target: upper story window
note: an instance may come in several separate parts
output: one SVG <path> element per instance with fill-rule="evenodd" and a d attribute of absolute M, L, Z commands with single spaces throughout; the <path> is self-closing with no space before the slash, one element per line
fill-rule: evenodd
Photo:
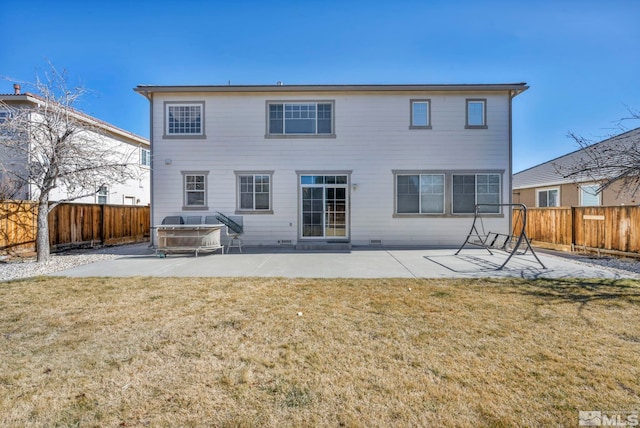
<path fill-rule="evenodd" d="M 410 129 L 431 129 L 430 110 L 430 100 L 427 99 L 423 100 L 411 100 L 411 120 Z"/>
<path fill-rule="evenodd" d="M 560 206 L 559 195 L 559 188 L 549 189 L 537 190 L 537 207 L 556 207 Z"/>
<path fill-rule="evenodd" d="M 268 102 L 268 130 L 267 135 L 294 135 L 311 136 L 315 135 L 326 136 L 334 134 L 333 125 L 333 102 L 304 102 L 294 103 Z"/>
<path fill-rule="evenodd" d="M 204 111 L 204 102 L 187 102 L 183 103 L 169 102 L 165 102 L 165 136 L 196 137 L 204 137 L 204 125 L 203 121 Z"/>
<path fill-rule="evenodd" d="M 4 123 L 5 122 L 12 116 L 10 111 L 4 110 L 0 110 L 0 124 Z"/>
<path fill-rule="evenodd" d="M 465 128 L 470 129 L 487 129 L 486 114 L 486 99 L 466 99 L 466 124 Z"/>
<path fill-rule="evenodd" d="M 140 149 L 140 164 L 144 166 L 151 166 L 151 164 L 150 151 L 146 149 Z"/>
<path fill-rule="evenodd" d="M 11 133 L 11 131 L 4 126 L 3 125 L 12 117 L 12 113 L 10 111 L 6 110 L 0 110 L 0 137 L 8 137 Z"/>

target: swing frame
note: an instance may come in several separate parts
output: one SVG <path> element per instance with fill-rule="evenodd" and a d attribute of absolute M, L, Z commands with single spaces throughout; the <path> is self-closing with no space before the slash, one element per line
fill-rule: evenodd
<path fill-rule="evenodd" d="M 527 209 L 526 205 L 519 203 L 511 203 L 507 204 L 476 204 L 474 211 L 474 219 L 470 231 L 463 243 L 454 255 L 458 255 L 464 247 L 468 244 L 485 248 L 493 256 L 491 249 L 506 251 L 509 255 L 502 265 L 495 270 L 502 270 L 515 254 L 524 255 L 530 250 L 538 263 L 546 270 L 545 266 L 538 257 L 531 245 L 530 239 L 526 236 L 527 213 Z M 518 219 L 512 226 L 511 234 L 506 234 L 494 232 L 485 232 L 482 218 L 483 214 L 495 214 L 493 213 L 481 212 L 481 207 L 509 207 L 509 216 L 514 209 L 520 212 Z M 517 235 L 513 229 L 516 223 L 521 223 L 522 226 Z M 526 244 L 524 251 L 518 252 L 523 242 Z M 477 226 L 478 220 L 480 224 L 481 234 Z M 515 239 L 515 245 L 511 245 Z"/>

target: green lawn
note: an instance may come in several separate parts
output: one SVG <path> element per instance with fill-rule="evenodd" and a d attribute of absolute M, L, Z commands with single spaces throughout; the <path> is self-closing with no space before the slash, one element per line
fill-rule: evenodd
<path fill-rule="evenodd" d="M 633 281 L 575 280 L 332 280 L 232 278 L 225 279 L 143 278 L 103 279 L 42 278 L 0 283 L 0 426 L 217 426 L 221 427 L 340 426 L 578 426 L 578 410 L 632 410 L 640 408 L 640 283 Z"/>

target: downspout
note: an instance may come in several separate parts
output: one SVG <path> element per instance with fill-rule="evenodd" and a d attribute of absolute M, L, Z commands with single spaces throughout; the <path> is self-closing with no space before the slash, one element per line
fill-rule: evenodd
<path fill-rule="evenodd" d="M 512 173 L 513 157 L 513 152 L 512 129 L 512 102 L 513 98 L 517 95 L 517 91 L 511 90 L 509 92 L 508 119 L 509 145 L 508 154 L 509 158 L 508 177 L 508 198 L 509 204 L 513 203 Z M 509 211 L 509 217 L 508 221 L 509 225 L 509 231 L 512 232 L 513 230 L 513 208 L 511 207 Z"/>
<path fill-rule="evenodd" d="M 155 239 L 153 226 L 154 220 L 154 173 L 155 167 L 154 144 L 153 119 L 153 94 L 148 91 L 144 91 L 143 96 L 149 100 L 150 104 L 149 111 L 149 139 L 150 147 L 149 145 L 150 153 L 150 199 L 150 246 L 155 248 Z"/>

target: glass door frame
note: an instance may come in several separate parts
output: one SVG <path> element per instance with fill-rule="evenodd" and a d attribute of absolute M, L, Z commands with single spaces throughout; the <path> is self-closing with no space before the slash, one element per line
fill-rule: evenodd
<path fill-rule="evenodd" d="M 298 241 L 350 242 L 350 207 L 351 171 L 297 171 L 298 203 Z M 323 236 L 303 236 L 304 229 L 303 216 L 303 188 L 323 188 L 323 205 L 322 222 Z M 326 188 L 345 188 L 345 236 L 326 236 Z M 346 176 L 346 183 L 301 183 L 304 176 L 324 177 L 331 176 Z"/>

